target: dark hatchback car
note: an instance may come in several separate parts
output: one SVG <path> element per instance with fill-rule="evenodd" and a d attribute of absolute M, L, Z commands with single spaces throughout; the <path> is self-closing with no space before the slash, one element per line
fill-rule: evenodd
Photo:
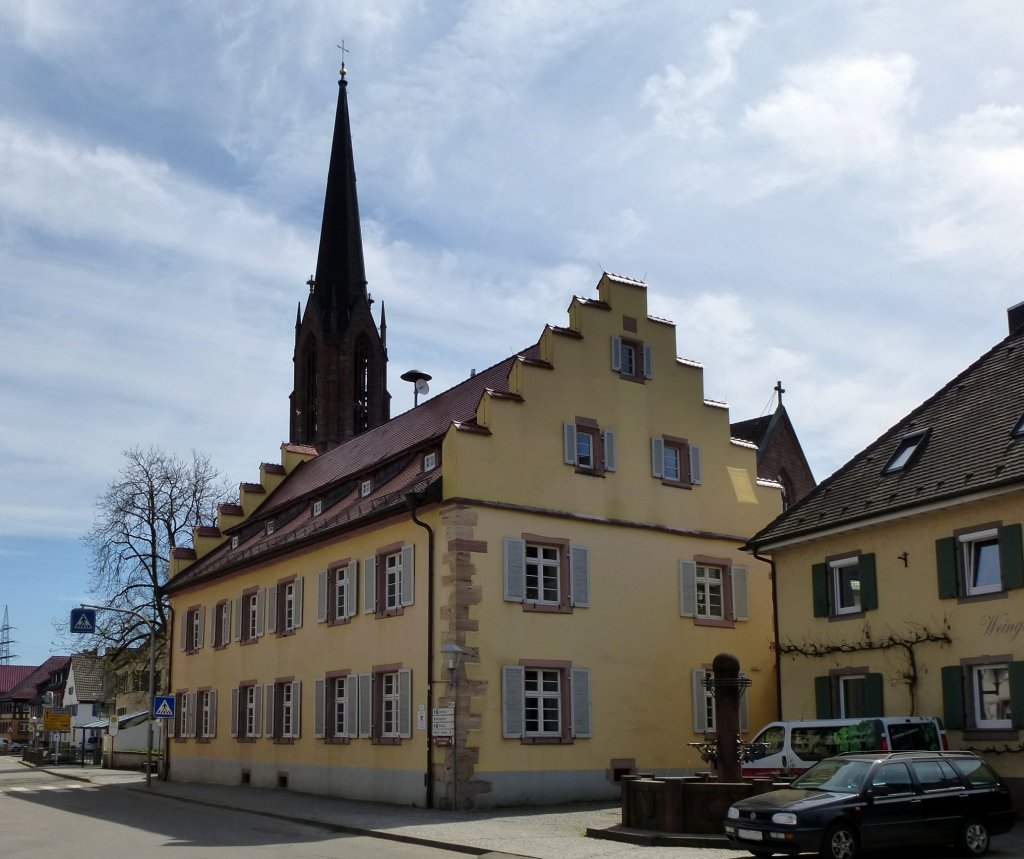
<path fill-rule="evenodd" d="M 761 856 L 818 852 L 823 859 L 853 859 L 863 851 L 930 845 L 956 845 L 966 856 L 981 856 L 988 851 L 990 836 L 1009 831 L 1016 821 L 1011 795 L 1002 780 L 980 757 L 968 752 L 882 752 L 839 755 L 819 762 L 786 788 L 745 799 L 730 806 L 724 828 L 732 846 Z"/>

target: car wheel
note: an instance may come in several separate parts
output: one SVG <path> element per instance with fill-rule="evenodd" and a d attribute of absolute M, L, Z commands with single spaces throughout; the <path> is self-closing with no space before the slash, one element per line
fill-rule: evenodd
<path fill-rule="evenodd" d="M 973 857 L 983 856 L 988 850 L 990 841 L 987 826 L 984 822 L 976 818 L 972 818 L 965 822 L 960 832 L 958 845 L 961 853 L 966 856 Z"/>
<path fill-rule="evenodd" d="M 854 859 L 858 854 L 858 847 L 856 833 L 848 824 L 839 823 L 834 825 L 827 831 L 820 850 L 820 856 L 824 859 Z"/>

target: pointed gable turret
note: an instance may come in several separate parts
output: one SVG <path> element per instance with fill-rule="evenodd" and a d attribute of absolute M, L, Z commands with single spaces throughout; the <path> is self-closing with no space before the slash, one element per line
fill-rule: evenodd
<path fill-rule="evenodd" d="M 294 387 L 290 399 L 289 442 L 310 445 L 321 453 L 389 419 L 391 398 L 387 391 L 386 369 L 387 357 L 381 330 L 374 324 L 364 265 L 345 71 L 342 65 L 316 272 L 308 283 L 310 290 L 305 310 L 297 324 L 294 356 Z"/>

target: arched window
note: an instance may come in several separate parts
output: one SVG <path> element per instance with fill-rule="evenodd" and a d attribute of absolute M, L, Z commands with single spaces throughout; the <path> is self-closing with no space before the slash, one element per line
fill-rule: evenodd
<path fill-rule="evenodd" d="M 300 439 L 307 444 L 316 442 L 317 424 L 317 409 L 318 405 L 317 396 L 318 381 L 317 376 L 317 352 L 315 344 L 311 344 L 306 350 L 303 359 L 303 386 L 302 397 L 299 407 L 300 411 L 296 417 L 299 427 Z"/>

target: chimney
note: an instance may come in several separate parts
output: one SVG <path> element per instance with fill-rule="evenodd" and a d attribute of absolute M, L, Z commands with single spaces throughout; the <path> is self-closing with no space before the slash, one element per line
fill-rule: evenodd
<path fill-rule="evenodd" d="M 1024 301 L 1011 307 L 1007 311 L 1009 333 L 1013 333 L 1024 325 Z"/>

